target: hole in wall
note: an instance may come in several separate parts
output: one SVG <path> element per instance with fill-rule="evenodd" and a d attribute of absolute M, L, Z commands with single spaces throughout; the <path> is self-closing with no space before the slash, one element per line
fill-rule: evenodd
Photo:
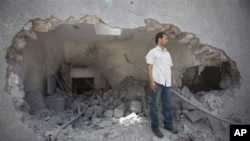
<path fill-rule="evenodd" d="M 231 62 L 225 61 L 227 62 L 220 62 L 222 63 L 215 66 L 205 66 L 199 65 L 201 66 L 195 66 L 188 68 L 185 69 L 183 74 L 182 81 L 183 86 L 187 86 L 191 91 L 195 93 L 200 91 L 204 91 L 221 90 L 229 88 L 229 87 L 238 85 L 240 81 L 240 78 L 238 72 L 235 72 L 230 66 L 230 64 L 234 64 L 235 63 Z"/>
<path fill-rule="evenodd" d="M 123 57 L 123 53 L 126 53 L 134 63 L 145 66 L 145 56 L 148 50 L 155 46 L 154 37 L 157 32 L 162 31 L 166 33 L 169 37 L 169 42 L 167 47 L 173 59 L 174 69 L 174 73 L 178 81 L 178 87 L 187 86 L 191 90 L 195 92 L 225 89 L 235 85 L 240 84 L 240 74 L 237 69 L 235 62 L 226 55 L 223 51 L 199 42 L 199 38 L 194 34 L 181 31 L 177 26 L 170 24 L 162 24 L 152 19 L 145 19 L 146 26 L 133 29 L 112 30 L 109 26 L 105 25 L 105 29 L 99 29 L 98 35 L 96 31 L 97 24 L 105 24 L 101 19 L 95 16 L 86 16 L 78 20 L 73 17 L 63 21 L 53 17 L 44 20 L 38 19 L 32 20 L 32 27 L 28 30 L 22 29 L 13 40 L 13 43 L 7 52 L 6 59 L 9 65 L 8 70 L 8 89 L 13 97 L 17 110 L 36 115 L 41 110 L 48 108 L 52 111 L 66 113 L 65 117 L 84 112 L 83 116 L 79 121 L 77 127 L 82 128 L 93 124 L 96 126 L 100 123 L 98 118 L 120 118 L 134 112 L 128 107 L 135 105 L 141 105 L 134 111 L 139 115 L 147 117 L 149 108 L 147 101 L 147 96 L 144 90 L 146 86 L 145 81 L 147 77 L 140 69 L 128 63 Z M 46 111 L 39 115 L 46 118 L 45 122 L 58 113 Z M 39 131 L 40 135 L 44 136 L 44 131 Z M 136 80 L 126 77 L 127 76 L 133 76 Z M 107 34 L 102 33 L 107 31 Z"/>
<path fill-rule="evenodd" d="M 192 92 L 203 91 L 218 90 L 220 89 L 219 82 L 221 81 L 221 77 L 220 68 L 214 66 L 204 67 L 204 70 L 201 72 L 199 72 L 199 67 L 198 66 L 190 68 L 189 68 L 185 70 L 184 76 L 182 80 L 183 81 L 183 85 L 188 87 Z"/>

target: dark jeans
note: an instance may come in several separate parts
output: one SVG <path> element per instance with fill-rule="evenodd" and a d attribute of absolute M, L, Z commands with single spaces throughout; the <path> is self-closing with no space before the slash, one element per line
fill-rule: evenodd
<path fill-rule="evenodd" d="M 151 98 L 152 98 L 150 111 L 151 121 L 151 128 L 153 129 L 157 129 L 159 128 L 158 115 L 158 107 L 160 99 L 161 97 L 162 101 L 163 110 L 164 120 L 164 126 L 171 127 L 172 127 L 172 121 L 171 104 L 171 96 L 172 92 L 171 91 L 171 87 L 167 87 L 157 83 L 156 82 L 157 88 L 156 92 L 151 91 Z"/>

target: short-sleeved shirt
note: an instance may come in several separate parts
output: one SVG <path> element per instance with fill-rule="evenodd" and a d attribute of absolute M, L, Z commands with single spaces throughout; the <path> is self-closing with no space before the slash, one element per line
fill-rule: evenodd
<path fill-rule="evenodd" d="M 147 64 L 151 64 L 153 65 L 152 72 L 152 76 L 154 81 L 158 83 L 167 87 L 170 87 L 171 85 L 171 67 L 173 66 L 172 61 L 172 59 L 169 53 L 165 47 L 163 50 L 158 46 L 156 46 L 156 47 L 152 49 L 147 53 L 146 58 L 146 62 Z"/>

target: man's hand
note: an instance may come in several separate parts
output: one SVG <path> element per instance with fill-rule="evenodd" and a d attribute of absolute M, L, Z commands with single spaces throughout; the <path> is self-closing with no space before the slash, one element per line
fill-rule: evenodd
<path fill-rule="evenodd" d="M 175 80 L 173 80 L 172 83 L 173 90 L 174 88 L 176 91 L 177 87 L 177 84 Z"/>
<path fill-rule="evenodd" d="M 155 82 L 153 81 L 151 82 L 150 83 L 150 87 L 153 92 L 156 92 L 157 87 Z"/>

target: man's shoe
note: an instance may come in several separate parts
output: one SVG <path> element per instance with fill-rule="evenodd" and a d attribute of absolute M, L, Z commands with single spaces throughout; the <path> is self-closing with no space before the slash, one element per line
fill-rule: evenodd
<path fill-rule="evenodd" d="M 157 137 L 162 138 L 164 136 L 162 132 L 158 129 L 152 129 L 152 130 Z"/>
<path fill-rule="evenodd" d="M 170 127 L 164 126 L 165 129 L 175 134 L 179 133 L 178 132 L 178 130 L 176 128 L 172 127 Z"/>

